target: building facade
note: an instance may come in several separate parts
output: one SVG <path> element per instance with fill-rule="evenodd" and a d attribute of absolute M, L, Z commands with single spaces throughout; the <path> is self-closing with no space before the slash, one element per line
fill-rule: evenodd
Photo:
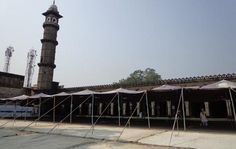
<path fill-rule="evenodd" d="M 2 72 L 0 72 L 0 98 L 11 97 L 20 95 L 24 93 L 23 88 L 24 76 L 15 74 L 8 73 Z"/>

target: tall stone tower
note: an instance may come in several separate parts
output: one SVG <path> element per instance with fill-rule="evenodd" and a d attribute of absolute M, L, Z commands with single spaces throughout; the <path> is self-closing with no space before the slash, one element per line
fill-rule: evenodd
<path fill-rule="evenodd" d="M 58 45 L 57 38 L 57 33 L 59 29 L 59 25 L 58 23 L 60 18 L 62 18 L 62 16 L 60 15 L 56 5 L 55 6 L 55 1 L 54 1 L 50 8 L 45 12 L 43 14 L 45 17 L 45 21 L 43 24 L 44 31 L 43 38 L 44 39 L 41 39 L 42 46 L 41 53 L 40 63 L 38 63 L 39 69 L 38 79 L 37 86 L 39 90 L 50 90 L 52 87 L 53 77 L 53 73 L 56 66 L 54 63 L 55 59 L 56 46 Z"/>

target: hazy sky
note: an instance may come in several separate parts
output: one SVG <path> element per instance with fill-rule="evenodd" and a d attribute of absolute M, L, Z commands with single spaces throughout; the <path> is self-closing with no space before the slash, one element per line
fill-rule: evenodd
<path fill-rule="evenodd" d="M 173 78 L 236 72 L 236 0 L 56 0 L 60 13 L 65 17 L 60 20 L 60 29 L 58 33 L 58 44 L 56 54 L 56 63 L 57 67 L 54 72 L 54 80 L 67 87 L 77 86 L 107 84 L 115 82 L 126 77 L 132 72 L 137 69 L 144 69 L 148 67 L 154 68 L 164 79 L 169 78 Z M 2 72 L 4 61 L 4 54 L 6 47 L 10 45 L 14 46 L 15 50 L 12 58 L 10 72 L 18 74 L 24 75 L 26 67 L 26 58 L 28 50 L 33 47 L 38 51 L 37 64 L 40 58 L 41 40 L 43 33 L 42 25 L 45 17 L 40 14 L 47 10 L 52 3 L 52 0 L 0 0 L 0 68 Z M 36 66 L 34 77 L 34 83 L 36 83 L 38 72 L 38 66 Z"/>

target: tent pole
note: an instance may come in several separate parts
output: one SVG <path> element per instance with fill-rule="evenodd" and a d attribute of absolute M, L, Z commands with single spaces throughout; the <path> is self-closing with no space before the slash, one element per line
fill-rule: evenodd
<path fill-rule="evenodd" d="M 178 118 L 179 109 L 182 97 L 182 91 L 180 94 L 177 110 L 175 116 L 174 122 L 173 125 L 171 134 L 169 142 L 169 146 L 170 146 L 172 139 L 173 134 L 175 127 L 176 122 Z"/>
<path fill-rule="evenodd" d="M 53 107 L 49 110 L 40 116 L 40 118 L 38 118 L 33 121 L 22 129 L 20 130 L 24 130 L 30 126 L 34 123 L 36 123 L 38 121 L 47 114 L 52 111 L 57 107 L 68 99 L 71 95 L 65 98 Z M 52 98 L 49 98 L 42 103 L 44 103 L 48 100 Z"/>
<path fill-rule="evenodd" d="M 93 135 L 95 125 L 96 125 L 98 121 L 105 112 L 107 109 L 111 104 L 117 95 L 116 93 L 115 95 L 108 104 L 99 116 L 96 120 L 94 124 L 93 126 L 92 124 L 92 133 Z M 90 129 L 89 130 L 90 132 Z M 87 137 L 87 134 L 86 135 Z"/>
<path fill-rule="evenodd" d="M 28 108 L 26 106 L 25 109 L 26 107 L 25 112 L 24 121 L 26 121 L 26 115 L 28 111 Z M 28 98 L 27 100 L 27 104 L 25 105 L 28 105 Z"/>
<path fill-rule="evenodd" d="M 20 113 L 20 117 L 23 118 L 25 116 L 22 116 L 23 107 L 26 107 L 24 106 L 26 105 L 22 106 L 20 103 L 21 110 Z M 27 98 L 26 102 L 28 100 Z"/>
<path fill-rule="evenodd" d="M 71 115 L 70 116 L 70 123 L 72 123 L 72 115 L 73 103 L 73 95 L 71 95 L 71 99 L 70 110 Z"/>
<path fill-rule="evenodd" d="M 150 120 L 149 111 L 149 107 L 148 100 L 147 91 L 145 92 L 146 96 L 145 94 L 146 102 L 147 111 L 148 123 L 148 128 L 150 128 Z"/>
<path fill-rule="evenodd" d="M 92 94 L 92 98 L 91 111 L 92 112 L 91 115 L 91 120 L 93 126 L 94 118 L 94 94 Z"/>
<path fill-rule="evenodd" d="M 4 128 L 2 127 L 4 126 L 10 122 L 15 120 L 20 117 L 22 117 L 22 115 L 20 115 L 16 116 L 13 120 L 10 120 L 6 122 L 5 123 L 0 125 L 0 128 Z M 26 102 L 28 103 L 23 105 L 26 106 L 32 103 L 35 99 L 29 102 Z M 22 103 L 24 101 L 19 101 L 19 103 Z"/>
<path fill-rule="evenodd" d="M 184 92 L 183 87 L 181 91 L 182 99 L 182 108 L 183 114 L 182 112 L 183 116 L 183 120 L 184 128 L 184 132 L 186 130 L 186 126 L 185 115 L 185 111 L 184 98 Z"/>
<path fill-rule="evenodd" d="M 125 125 L 120 134 L 116 140 L 117 142 L 119 140 L 122 135 L 128 124 L 130 124 L 130 121 L 136 111 L 138 107 L 137 104 L 134 110 L 133 110 L 130 116 Z M 141 103 L 143 99 L 145 94 L 143 94 L 139 101 L 139 103 Z"/>
<path fill-rule="evenodd" d="M 41 100 L 42 100 L 40 96 L 39 101 L 39 105 L 38 118 L 40 117 L 41 113 Z"/>
<path fill-rule="evenodd" d="M 14 114 L 13 127 L 14 127 L 16 115 L 16 102 L 18 101 L 15 101 L 15 109 Z"/>
<path fill-rule="evenodd" d="M 55 107 L 54 109 L 55 105 L 55 97 L 54 95 L 53 104 L 53 122 L 55 122 Z"/>
<path fill-rule="evenodd" d="M 120 111 L 120 95 L 118 91 L 117 95 L 118 93 L 118 115 L 119 127 L 121 124 Z"/>
<path fill-rule="evenodd" d="M 87 101 L 91 96 L 90 94 L 90 96 L 86 98 L 83 102 L 78 105 L 77 107 L 75 106 L 73 110 L 61 120 L 54 125 L 53 128 L 51 128 L 48 132 L 49 135 L 50 133 L 51 132 L 58 126 L 66 119 L 71 115 L 72 115 L 72 113 L 76 111 L 80 106 L 81 105 Z"/>
<path fill-rule="evenodd" d="M 231 88 L 229 88 L 229 92 L 232 104 L 233 111 L 234 115 L 234 121 L 236 124 L 236 119 L 235 108 L 233 99 L 232 95 Z"/>
<path fill-rule="evenodd" d="M 96 125 L 98 121 L 104 113 L 114 100 L 118 94 L 114 94 L 116 95 L 113 97 L 105 108 L 96 120 L 87 132 L 84 137 L 88 137 L 87 136 L 90 131 L 91 130 L 92 130 L 92 134 L 93 134 L 95 125 Z"/>
<path fill-rule="evenodd" d="M 6 107 L 8 104 L 11 104 L 15 102 L 13 101 L 9 101 L 9 102 L 6 100 L 5 104 L 1 105 L 4 106 Z M 8 114 L 2 114 L 4 115 L 0 117 L 1 119 L 5 119 L 3 118 L 7 117 Z M 11 113 L 10 112 L 10 114 L 11 114 Z M 6 115 L 6 116 L 5 117 L 5 115 Z"/>

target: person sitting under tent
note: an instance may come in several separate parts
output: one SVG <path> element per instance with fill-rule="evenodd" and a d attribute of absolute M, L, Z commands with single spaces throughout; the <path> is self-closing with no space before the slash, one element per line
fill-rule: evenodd
<path fill-rule="evenodd" d="M 208 122 L 207 118 L 206 113 L 202 107 L 200 114 L 201 125 L 204 127 L 207 127 L 208 126 Z"/>

